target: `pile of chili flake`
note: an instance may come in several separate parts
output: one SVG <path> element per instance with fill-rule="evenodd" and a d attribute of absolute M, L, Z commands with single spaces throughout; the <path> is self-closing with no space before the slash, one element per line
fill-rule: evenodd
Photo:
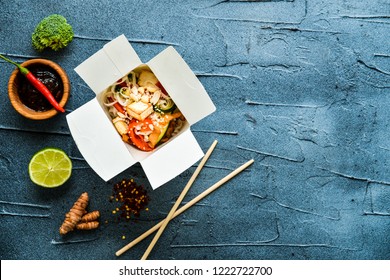
<path fill-rule="evenodd" d="M 119 207 L 112 211 L 113 214 L 118 214 L 118 221 L 122 219 L 129 221 L 132 216 L 139 217 L 142 210 L 148 211 L 147 205 L 150 199 L 144 187 L 136 184 L 133 179 L 124 179 L 114 185 L 112 195 L 109 201 L 115 201 L 120 203 Z"/>

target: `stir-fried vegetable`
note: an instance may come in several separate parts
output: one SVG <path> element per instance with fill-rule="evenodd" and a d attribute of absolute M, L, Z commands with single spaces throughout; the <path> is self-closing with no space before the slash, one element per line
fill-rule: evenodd
<path fill-rule="evenodd" d="M 184 124 L 185 118 L 179 110 L 172 99 L 152 72 L 148 70 L 143 70 L 139 72 L 133 72 L 119 80 L 107 90 L 104 96 L 104 102 L 112 119 L 114 125 L 118 132 L 122 137 L 123 141 L 133 145 L 143 151 L 151 151 L 159 145 L 167 141 L 177 133 Z"/>

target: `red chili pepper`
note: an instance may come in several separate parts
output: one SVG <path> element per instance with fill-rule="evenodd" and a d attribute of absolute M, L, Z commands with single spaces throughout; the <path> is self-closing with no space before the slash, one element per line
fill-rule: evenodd
<path fill-rule="evenodd" d="M 26 72 L 23 70 L 26 74 L 23 73 L 22 70 L 20 70 L 37 90 L 42 93 L 52 106 L 57 110 L 63 113 L 65 112 L 64 108 L 61 107 L 55 99 L 54 97 L 46 86 L 40 81 L 29 71 L 25 68 L 24 69 L 28 71 Z"/>
<path fill-rule="evenodd" d="M 4 60 L 17 66 L 20 71 L 30 82 L 38 91 L 44 95 L 44 96 L 56 110 L 61 112 L 64 113 L 65 111 L 58 103 L 47 87 L 32 74 L 27 68 L 23 67 L 19 64 L 7 58 L 0 54 L 0 58 L 4 59 Z"/>

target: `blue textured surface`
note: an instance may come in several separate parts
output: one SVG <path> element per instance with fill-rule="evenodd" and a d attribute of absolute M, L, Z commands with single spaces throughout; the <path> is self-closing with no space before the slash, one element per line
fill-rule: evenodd
<path fill-rule="evenodd" d="M 390 154 L 389 125 L 390 79 L 389 1 L 328 0 L 198 1 L 47 1 L 0 0 L 0 52 L 20 62 L 36 56 L 52 59 L 66 70 L 71 80 L 72 92 L 66 108 L 68 113 L 92 99 L 94 95 L 72 69 L 117 35 L 125 34 L 143 61 L 147 61 L 169 45 L 173 45 L 199 77 L 217 107 L 215 113 L 193 126 L 193 132 L 205 152 L 215 138 L 220 143 L 184 201 L 188 201 L 245 161 L 254 158 L 255 162 L 250 168 L 181 216 L 171 222 L 150 255 L 150 259 L 390 259 Z M 1 203 L 0 222 L 0 259 L 115 259 L 115 252 L 163 218 L 168 212 L 193 172 L 195 166 L 155 191 L 151 190 L 140 165 L 135 165 L 107 183 L 100 179 L 81 157 L 68 129 L 64 114 L 40 123 L 24 119 L 13 110 L 7 96 L 7 80 L 14 67 L 1 62 L 0 88 L 2 99 L 0 106 L 0 201 L 48 205 L 49 210 Z M 72 178 L 63 186 L 52 191 L 35 186 L 28 177 L 27 166 L 32 154 L 47 145 L 62 148 L 72 157 L 74 165 Z M 109 201 L 113 184 L 120 179 L 131 177 L 147 188 L 151 197 L 150 211 L 142 214 L 140 221 L 128 223 L 113 223 L 111 212 L 114 206 Z M 30 36 L 39 20 L 53 12 L 64 15 L 77 33 L 74 41 L 64 51 L 37 53 L 31 48 Z M 64 238 L 59 237 L 58 229 L 66 212 L 83 191 L 89 192 L 91 198 L 90 209 L 101 210 L 103 225 L 95 232 L 75 232 Z M 123 255 L 120 259 L 139 259 L 152 239 L 148 238 Z M 50 215 L 47 219 L 4 215 L 8 212 Z M 89 241 L 62 245 L 55 242 L 81 241 Z"/>

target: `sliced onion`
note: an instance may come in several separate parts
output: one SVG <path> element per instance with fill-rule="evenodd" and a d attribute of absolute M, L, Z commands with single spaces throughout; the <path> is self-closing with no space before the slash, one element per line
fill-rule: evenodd
<path fill-rule="evenodd" d="M 121 78 L 121 79 L 114 83 L 114 85 L 117 85 L 122 83 L 128 80 L 127 77 L 128 76 L 125 76 Z"/>
<path fill-rule="evenodd" d="M 112 101 L 114 102 L 107 103 L 103 102 L 103 103 L 105 106 L 110 107 L 117 103 L 117 101 Z"/>
<path fill-rule="evenodd" d="M 117 101 L 115 99 L 116 98 L 111 95 L 111 92 L 107 92 L 103 98 L 103 100 L 109 101 L 108 100 L 109 96 L 110 97 L 114 99 L 115 100 L 111 102 L 103 102 L 104 105 L 108 107 L 110 107 L 114 105 Z"/>
<path fill-rule="evenodd" d="M 127 106 L 128 104 L 127 100 L 122 98 L 118 92 L 116 92 L 115 94 L 114 92 L 114 97 L 118 103 L 122 106 Z"/>
<path fill-rule="evenodd" d="M 111 117 L 114 118 L 116 117 L 118 112 L 114 106 L 110 107 L 109 106 L 108 112 Z"/>

